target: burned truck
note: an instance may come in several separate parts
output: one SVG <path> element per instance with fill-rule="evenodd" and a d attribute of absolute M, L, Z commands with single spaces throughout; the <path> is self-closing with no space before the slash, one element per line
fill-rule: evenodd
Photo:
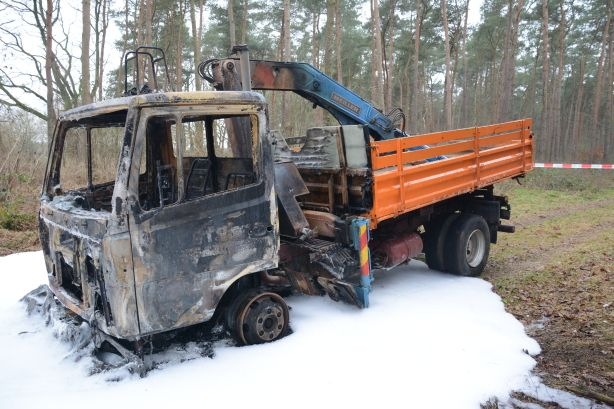
<path fill-rule="evenodd" d="M 249 60 L 245 47 L 236 48 L 237 56 L 221 60 L 210 60 L 201 66 L 201 74 L 216 90 L 196 92 L 163 92 L 137 78 L 134 90 L 126 88 L 126 96 L 71 109 L 60 116 L 51 141 L 40 206 L 40 234 L 51 290 L 59 302 L 87 322 L 113 345 L 133 343 L 137 353 L 154 335 L 206 322 L 222 322 L 240 344 L 264 343 L 284 337 L 290 325 L 289 311 L 283 297 L 291 292 L 328 296 L 363 308 L 368 307 L 373 274 L 396 266 L 424 252 L 429 267 L 459 275 L 479 276 L 487 262 L 490 244 L 496 242 L 498 232 L 511 232 L 514 228 L 500 221 L 511 217 L 507 198 L 493 194 L 494 182 L 523 175 L 533 167 L 531 120 L 420 135 L 409 135 L 395 126 L 395 115 L 384 115 L 363 99 L 307 64 Z M 332 113 L 340 125 L 309 128 L 300 147 L 290 146 L 279 132 L 269 129 L 265 96 L 251 88 L 295 92 Z M 135 50 L 135 56 L 145 55 L 153 65 L 152 48 Z"/>

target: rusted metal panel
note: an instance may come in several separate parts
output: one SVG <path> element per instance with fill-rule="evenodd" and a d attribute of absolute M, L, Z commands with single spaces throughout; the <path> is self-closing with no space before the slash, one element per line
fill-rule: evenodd
<path fill-rule="evenodd" d="M 310 227 L 317 235 L 335 239 L 336 236 L 335 232 L 336 226 L 340 221 L 339 217 L 327 212 L 308 210 L 304 210 L 303 212 L 308 222 Z"/>
<path fill-rule="evenodd" d="M 290 149 L 285 140 L 279 133 L 275 131 L 276 139 L 275 156 L 277 161 L 291 161 L 295 163 L 308 190 L 308 194 L 299 198 L 304 209 L 323 211 L 339 215 L 350 212 L 362 212 L 369 208 L 371 203 L 370 187 L 370 173 L 364 139 L 364 128 L 360 126 L 332 126 L 308 129 L 302 147 L 295 149 Z M 347 165 L 346 154 L 348 147 L 348 138 L 353 139 L 350 145 L 352 165 Z"/>
<path fill-rule="evenodd" d="M 274 164 L 276 194 L 279 201 L 279 210 L 280 230 L 282 235 L 293 237 L 299 237 L 304 234 L 309 225 L 296 199 L 297 196 L 308 194 L 309 192 L 302 179 L 294 162 L 278 162 Z"/>
<path fill-rule="evenodd" d="M 283 139 L 278 138 L 278 142 L 276 148 L 276 158 L 294 162 L 300 168 L 327 169 L 340 170 L 343 164 L 343 158 L 340 134 L 341 128 L 337 126 L 333 127 L 323 127 L 311 128 L 307 130 L 305 140 L 303 146 L 297 151 L 290 150 Z"/>

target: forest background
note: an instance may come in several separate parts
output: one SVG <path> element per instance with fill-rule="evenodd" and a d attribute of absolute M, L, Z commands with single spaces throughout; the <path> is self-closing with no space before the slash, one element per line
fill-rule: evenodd
<path fill-rule="evenodd" d="M 613 0 L 482 0 L 479 22 L 469 24 L 470 0 L 267 0 L 90 0 L 72 1 L 46 0 L 0 0 L 0 224 L 11 229 L 32 223 L 47 150 L 47 135 L 51 133 L 58 113 L 78 105 L 122 95 L 124 82 L 120 55 L 143 44 L 161 47 L 167 55 L 170 84 L 175 90 L 201 90 L 210 87 L 196 75 L 196 68 L 203 59 L 227 56 L 232 44 L 248 43 L 252 58 L 309 62 L 388 113 L 394 107 L 402 108 L 407 118 L 406 131 L 414 134 L 533 117 L 537 161 L 555 161 L 605 163 L 614 160 L 614 25 L 612 21 Z M 308 126 L 330 123 L 331 119 L 299 97 L 268 95 L 271 128 L 280 129 L 285 136 L 300 136 Z"/>
<path fill-rule="evenodd" d="M 612 163 L 614 157 L 614 25 L 612 21 L 613 0 L 309 0 L 63 0 L 0 0 L 0 256 L 20 251 L 39 249 L 36 218 L 42 176 L 47 154 L 47 139 L 59 112 L 82 104 L 122 95 L 124 83 L 120 61 L 123 52 L 145 44 L 164 48 L 168 61 L 170 85 L 177 90 L 209 89 L 195 73 L 202 59 L 227 57 L 232 44 L 248 43 L 252 58 L 309 62 L 385 111 L 401 107 L 407 116 L 406 131 L 414 134 L 533 117 L 537 161 Z M 614 262 L 614 178 L 611 171 L 549 169 L 530 172 L 523 187 L 507 181 L 497 186 L 498 191 L 510 196 L 517 233 L 500 238 L 484 276 L 502 298 L 507 310 L 516 316 L 543 348 L 535 371 L 550 384 L 614 405 L 612 298 L 612 266 Z M 331 122 L 331 118 L 298 97 L 267 92 L 271 127 L 290 137 L 304 135 L 305 128 Z M 479 19 L 472 16 L 481 3 Z"/>

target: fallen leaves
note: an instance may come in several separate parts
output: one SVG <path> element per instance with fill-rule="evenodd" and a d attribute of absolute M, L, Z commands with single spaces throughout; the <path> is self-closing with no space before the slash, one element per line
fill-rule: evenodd
<path fill-rule="evenodd" d="M 537 369 L 547 382 L 558 388 L 574 385 L 587 393 L 608 397 L 614 390 L 614 313 L 611 308 L 614 301 L 613 271 L 614 259 L 614 197 L 564 209 L 557 208 L 552 213 L 542 207 L 538 215 L 523 215 L 525 228 L 510 236 L 502 235 L 499 245 L 495 247 L 487 276 L 493 283 L 493 288 L 503 299 L 507 309 L 526 325 L 527 330 L 542 346 L 542 354 L 537 357 L 538 363 Z"/>

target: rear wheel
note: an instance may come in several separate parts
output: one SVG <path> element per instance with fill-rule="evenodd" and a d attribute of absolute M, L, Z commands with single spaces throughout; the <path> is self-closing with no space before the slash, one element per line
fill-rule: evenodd
<path fill-rule="evenodd" d="M 444 249 L 445 255 L 444 262 L 447 271 L 454 274 L 465 276 L 478 276 L 483 272 L 489 255 L 490 245 L 490 231 L 487 223 L 484 218 L 478 215 L 468 214 L 461 214 L 458 218 L 450 227 Z"/>
<path fill-rule="evenodd" d="M 245 345 L 257 344 L 274 341 L 281 338 L 286 335 L 289 323 L 289 309 L 282 297 L 275 293 L 258 290 L 251 290 L 239 295 L 231 304 L 228 311 L 226 320 L 228 327 L 235 338 L 241 343 Z"/>
<path fill-rule="evenodd" d="M 445 271 L 444 254 L 446 241 L 450 227 L 455 220 L 460 216 L 456 213 L 438 218 L 428 225 L 425 233 L 424 246 L 424 251 L 427 264 L 429 268 L 434 270 Z"/>

